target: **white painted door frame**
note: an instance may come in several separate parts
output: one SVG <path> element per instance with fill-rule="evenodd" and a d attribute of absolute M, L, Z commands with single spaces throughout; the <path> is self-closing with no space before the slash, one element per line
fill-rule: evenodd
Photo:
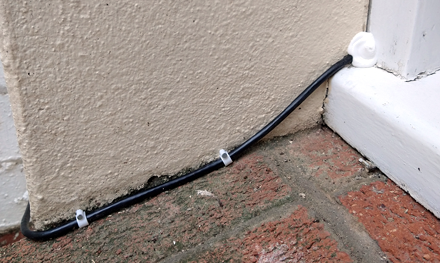
<path fill-rule="evenodd" d="M 368 31 L 374 34 L 378 56 L 378 61 L 377 66 L 402 77 L 407 80 L 413 80 L 431 74 L 440 69 L 440 1 L 436 0 L 370 0 L 370 12 L 368 24 Z"/>

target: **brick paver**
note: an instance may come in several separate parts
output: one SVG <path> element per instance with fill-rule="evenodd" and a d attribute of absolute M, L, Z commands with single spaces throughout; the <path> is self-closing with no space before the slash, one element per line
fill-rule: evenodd
<path fill-rule="evenodd" d="M 376 240 L 381 248 L 393 262 L 440 262 L 440 221 L 392 182 L 389 181 L 385 183 L 381 182 L 376 182 L 362 188 L 358 191 L 354 192 L 350 192 L 346 195 L 340 197 L 341 201 L 349 210 L 365 227 L 372 238 Z"/>
<path fill-rule="evenodd" d="M 121 211 L 57 239 L 44 242 L 35 242 L 25 239 L 0 248 L 0 262 L 219 262 L 440 262 L 440 221 L 379 172 L 365 169 L 358 160 L 361 156 L 328 128 L 323 127 L 260 143 L 232 165 Z"/>

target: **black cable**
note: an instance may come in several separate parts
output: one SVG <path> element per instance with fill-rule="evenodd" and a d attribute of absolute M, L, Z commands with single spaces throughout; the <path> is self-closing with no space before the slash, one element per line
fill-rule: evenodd
<path fill-rule="evenodd" d="M 223 160 L 219 159 L 207 164 L 198 170 L 197 170 L 185 175 L 155 187 L 147 189 L 109 205 L 94 211 L 86 214 L 87 219 L 89 223 L 97 220 L 111 214 L 112 213 L 120 210 L 125 207 L 135 204 L 149 197 L 155 196 L 163 192 L 192 181 L 202 176 L 224 167 Z M 72 220 L 65 224 L 49 230 L 43 231 L 33 231 L 29 229 L 30 213 L 30 206 L 28 202 L 21 224 L 21 231 L 23 235 L 32 240 L 38 241 L 42 241 L 62 236 L 74 229 L 78 228 L 77 220 Z"/>
<path fill-rule="evenodd" d="M 225 166 L 220 158 L 209 163 L 195 171 L 155 187 L 150 188 L 94 211 L 85 214 L 89 223 L 95 221 L 121 209 L 139 202 L 149 197 L 155 196 L 163 192 L 192 181 L 200 177 L 219 169 Z M 276 127 L 280 123 L 308 97 L 312 93 L 323 83 L 346 65 L 352 63 L 352 56 L 347 55 L 332 66 L 320 76 L 310 85 L 280 114 L 262 129 L 252 137 L 232 151 L 230 154 L 231 159 L 236 159 L 243 154 L 246 149 L 255 143 L 266 135 Z M 76 220 L 70 221 L 62 225 L 52 229 L 44 231 L 33 231 L 29 229 L 30 215 L 30 206 L 29 202 L 23 216 L 21 224 L 21 231 L 23 235 L 32 240 L 38 241 L 42 241 L 61 236 L 66 234 L 72 230 L 78 227 Z"/>

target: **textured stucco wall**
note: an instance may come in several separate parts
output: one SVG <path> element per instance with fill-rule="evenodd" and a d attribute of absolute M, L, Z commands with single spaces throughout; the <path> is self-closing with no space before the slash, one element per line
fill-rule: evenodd
<path fill-rule="evenodd" d="M 72 217 L 77 208 L 85 209 L 106 203 L 145 183 L 151 175 L 174 174 L 185 168 L 198 166 L 201 162 L 213 159 L 220 148 L 230 149 L 255 133 L 277 114 L 314 79 L 330 65 L 342 57 L 351 38 L 365 27 L 368 0 L 320 1 L 144 1 L 113 0 L 105 1 L 34 1 L 0 0 L 2 35 L 1 53 L 24 165 L 31 205 L 31 216 L 38 229 L 48 223 Z M 325 92 L 323 88 L 273 134 L 282 134 L 315 125 L 320 119 L 320 110 Z"/>

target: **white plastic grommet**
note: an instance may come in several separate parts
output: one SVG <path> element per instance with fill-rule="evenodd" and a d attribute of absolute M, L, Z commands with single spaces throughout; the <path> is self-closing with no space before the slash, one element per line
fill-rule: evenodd
<path fill-rule="evenodd" d="M 89 225 L 89 224 L 87 220 L 85 212 L 82 210 L 80 209 L 76 211 L 76 217 L 77 223 L 79 227 L 80 228 L 84 227 L 88 225 Z"/>
<path fill-rule="evenodd" d="M 219 152 L 221 160 L 222 160 L 225 166 L 227 166 L 233 162 L 228 153 L 228 152 L 223 149 L 222 148 Z"/>
<path fill-rule="evenodd" d="M 376 44 L 374 38 L 372 34 L 367 32 L 360 32 L 354 36 L 349 45 L 348 50 L 348 54 L 352 55 L 353 59 L 352 66 L 360 68 L 365 68 L 372 67 L 376 64 L 377 60 L 376 49 Z"/>

